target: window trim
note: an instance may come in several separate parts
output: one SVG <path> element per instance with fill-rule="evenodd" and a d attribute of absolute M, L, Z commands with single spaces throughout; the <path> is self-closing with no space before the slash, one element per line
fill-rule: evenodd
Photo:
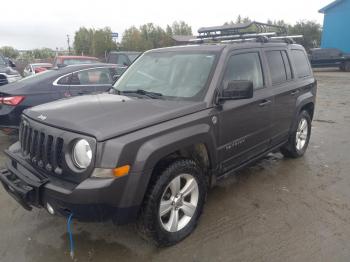
<path fill-rule="evenodd" d="M 281 50 L 281 54 L 283 51 L 286 55 L 287 62 L 286 60 L 285 62 L 285 59 L 282 53 L 282 58 L 284 63 L 285 69 L 286 71 L 286 61 L 289 65 L 291 76 L 292 77 L 285 82 L 288 82 L 293 81 L 295 78 L 295 74 L 293 70 L 291 60 L 289 55 L 287 51 L 288 50 Z M 286 72 L 287 77 L 288 79 L 287 70 Z"/>
<path fill-rule="evenodd" d="M 103 67 L 96 67 L 85 69 L 78 70 L 70 73 L 64 74 L 66 75 L 61 76 L 58 78 L 53 82 L 53 86 L 61 86 L 65 87 L 70 86 L 106 86 L 113 85 L 113 81 L 111 84 L 89 84 L 81 85 L 83 84 L 78 85 L 64 84 L 59 84 L 58 82 L 63 78 L 76 73 L 89 70 L 96 69 L 105 69 L 116 68 L 118 67 L 105 66 Z"/>
<path fill-rule="evenodd" d="M 254 88 L 254 92 L 261 90 L 267 87 L 267 83 L 265 74 L 265 70 L 263 62 L 262 54 L 260 49 L 252 48 L 253 49 L 239 50 L 241 51 L 235 50 L 234 51 L 229 53 L 229 55 L 228 55 L 224 65 L 219 87 L 220 92 L 224 90 L 224 80 L 227 67 L 230 60 L 233 56 L 246 54 L 253 53 L 257 54 L 259 59 L 262 76 L 263 84 L 262 86 L 258 88 Z"/>

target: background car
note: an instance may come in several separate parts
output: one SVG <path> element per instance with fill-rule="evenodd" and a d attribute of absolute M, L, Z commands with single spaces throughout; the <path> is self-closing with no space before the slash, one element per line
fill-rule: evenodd
<path fill-rule="evenodd" d="M 0 86 L 18 81 L 21 77 L 17 70 L 13 69 L 16 67 L 14 63 L 10 60 L 5 58 L 4 56 L 0 54 Z"/>
<path fill-rule="evenodd" d="M 116 77 L 118 66 L 110 64 L 86 64 L 84 65 L 73 65 L 46 71 L 35 76 L 30 76 L 15 83 L 0 87 L 0 129 L 7 133 L 11 133 L 18 128 L 20 121 L 20 116 L 23 110 L 30 107 L 67 97 L 76 96 L 93 93 L 105 92 L 109 90 Z"/>
<path fill-rule="evenodd" d="M 122 52 L 112 51 L 108 54 L 107 60 L 106 58 L 107 63 L 116 64 L 124 66 L 130 66 L 132 62 L 142 54 L 141 52 L 136 52 L 126 51 Z"/>
<path fill-rule="evenodd" d="M 32 64 L 28 64 L 25 68 L 23 72 L 24 77 L 31 76 L 29 75 L 34 75 L 41 72 L 45 71 L 52 68 L 53 66 L 52 64 L 48 63 L 34 63 Z"/>
<path fill-rule="evenodd" d="M 68 65 L 83 64 L 87 64 L 98 63 L 99 61 L 99 59 L 95 57 L 81 56 L 56 56 L 53 63 L 53 67 L 63 67 Z"/>
<path fill-rule="evenodd" d="M 316 48 L 311 50 L 309 58 L 312 66 L 314 68 L 334 67 L 338 68 L 342 71 L 350 72 L 350 54 L 345 53 L 338 49 L 334 48 Z"/>

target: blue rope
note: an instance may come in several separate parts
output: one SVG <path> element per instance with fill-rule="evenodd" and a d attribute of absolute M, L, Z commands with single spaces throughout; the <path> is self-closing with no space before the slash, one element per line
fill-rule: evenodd
<path fill-rule="evenodd" d="M 68 218 L 67 223 L 67 230 L 69 235 L 70 245 L 70 255 L 73 260 L 74 257 L 74 245 L 73 238 L 71 230 L 71 223 L 73 215 L 73 213 L 71 213 Z"/>

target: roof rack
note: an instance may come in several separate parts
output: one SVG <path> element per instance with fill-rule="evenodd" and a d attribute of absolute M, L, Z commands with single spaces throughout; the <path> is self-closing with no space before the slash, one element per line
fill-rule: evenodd
<path fill-rule="evenodd" d="M 198 30 L 199 35 L 195 38 L 188 41 L 191 43 L 218 42 L 241 42 L 252 41 L 265 43 L 268 42 L 285 42 L 289 44 L 294 43 L 294 39 L 304 37 L 301 35 L 295 35 L 287 36 L 287 30 L 284 26 L 272 25 L 258 22 L 254 21 L 252 22 L 244 23 L 210 27 L 203 27 Z"/>

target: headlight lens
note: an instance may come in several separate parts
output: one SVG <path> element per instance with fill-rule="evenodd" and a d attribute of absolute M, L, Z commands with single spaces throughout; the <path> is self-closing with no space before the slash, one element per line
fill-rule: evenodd
<path fill-rule="evenodd" d="M 80 139 L 82 140 L 77 141 L 73 149 L 73 157 L 72 155 L 73 162 L 77 167 L 81 169 L 85 169 L 91 164 L 92 158 L 92 152 L 90 144 L 84 139 Z"/>

